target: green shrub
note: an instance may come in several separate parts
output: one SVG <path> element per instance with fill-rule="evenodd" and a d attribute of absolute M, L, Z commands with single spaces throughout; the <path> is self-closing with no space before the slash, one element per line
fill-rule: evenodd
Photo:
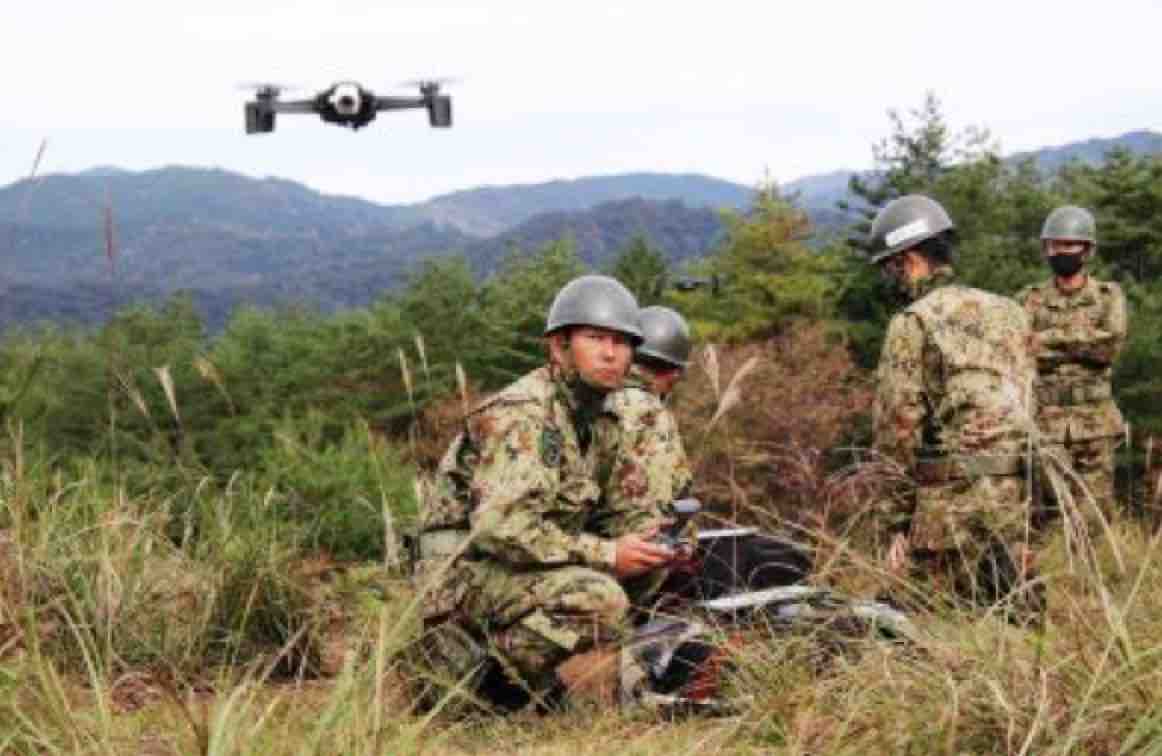
<path fill-rule="evenodd" d="M 327 550 L 336 559 L 382 560 L 399 552 L 395 541 L 398 527 L 414 519 L 416 507 L 412 482 L 415 473 L 395 449 L 375 437 L 364 423 L 350 425 L 338 438 L 327 438 L 325 419 L 317 411 L 297 420 L 286 420 L 275 429 L 273 443 L 261 452 L 257 473 L 263 484 L 271 489 L 275 515 L 300 528 L 310 546 Z"/>

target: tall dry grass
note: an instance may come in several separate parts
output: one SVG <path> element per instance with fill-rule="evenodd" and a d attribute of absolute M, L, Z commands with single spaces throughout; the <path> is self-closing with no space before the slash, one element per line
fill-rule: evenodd
<path fill-rule="evenodd" d="M 273 492 L 243 474 L 225 485 L 204 479 L 179 492 L 127 495 L 93 461 L 64 463 L 28 447 L 14 426 L 0 453 L 0 751 L 16 753 L 184 753 L 210 754 L 537 753 L 1162 753 L 1162 539 L 1149 523 L 1120 515 L 1106 532 L 1090 532 L 1092 560 L 1073 559 L 1063 530 L 1049 535 L 1037 563 L 1048 594 L 1048 613 L 1042 628 L 1011 626 L 1000 612 L 974 612 L 941 602 L 912 616 L 919 634 L 912 643 L 894 643 L 822 626 L 753 629 L 735 653 L 724 691 L 740 713 L 720 720 L 665 722 L 641 712 L 576 709 L 555 716 L 459 717 L 446 705 L 421 714 L 411 706 L 415 670 L 405 663 L 418 632 L 416 596 L 389 564 L 338 565 L 268 513 L 276 501 Z M 875 505 L 895 473 L 849 451 L 834 457 L 827 450 L 859 446 L 870 388 L 822 333 L 805 330 L 766 344 L 707 352 L 704 370 L 694 369 L 676 402 L 705 500 L 723 503 L 721 513 L 790 528 L 815 544 L 821 557 L 818 578 L 865 597 L 894 578 L 868 534 Z M 467 398 L 455 397 L 427 420 L 450 435 Z"/>
<path fill-rule="evenodd" d="M 841 483 L 833 474 L 848 467 L 855 457 L 848 449 L 866 445 L 869 434 L 867 418 L 873 393 L 867 376 L 857 369 L 846 350 L 820 326 L 798 327 L 764 343 L 718 348 L 711 346 L 700 349 L 686 378 L 677 389 L 673 404 L 688 452 L 695 467 L 696 493 L 719 513 L 733 521 L 751 521 L 770 526 L 825 530 L 842 523 L 854 513 L 836 510 L 841 499 L 833 489 Z M 857 482 L 844 478 L 841 484 L 851 486 Z"/>

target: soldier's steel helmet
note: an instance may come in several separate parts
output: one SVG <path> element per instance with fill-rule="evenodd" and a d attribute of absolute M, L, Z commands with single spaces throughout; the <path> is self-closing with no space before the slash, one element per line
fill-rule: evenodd
<path fill-rule="evenodd" d="M 550 308 L 544 333 L 547 335 L 561 328 L 571 326 L 588 326 L 604 328 L 626 334 L 637 344 L 643 339 L 638 320 L 639 310 L 635 296 L 620 282 L 608 276 L 591 274 L 578 277 L 567 284 L 558 292 Z"/>
<path fill-rule="evenodd" d="M 639 317 L 641 329 L 644 339 L 635 351 L 637 355 L 655 359 L 675 367 L 685 368 L 688 364 L 691 350 L 691 342 L 689 328 L 684 318 L 675 310 L 660 306 L 653 306 L 641 309 Z"/>
<path fill-rule="evenodd" d="M 1090 211 L 1084 208 L 1076 206 L 1063 206 L 1055 209 L 1048 215 L 1043 225 L 1040 238 L 1042 241 L 1053 240 L 1078 241 L 1097 244 L 1095 218 Z"/>
<path fill-rule="evenodd" d="M 876 263 L 943 233 L 954 230 L 955 225 L 943 207 L 936 201 L 922 195 L 907 195 L 891 201 L 877 213 L 871 228 L 871 262 Z"/>

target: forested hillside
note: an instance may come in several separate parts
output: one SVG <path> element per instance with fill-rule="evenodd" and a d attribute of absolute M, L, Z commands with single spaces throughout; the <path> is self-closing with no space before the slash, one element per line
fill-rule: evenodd
<path fill-rule="evenodd" d="M 38 321 L 100 323 L 125 304 L 159 302 L 176 291 L 188 291 L 211 330 L 218 331 L 237 305 L 301 304 L 327 312 L 369 305 L 385 291 L 398 290 L 423 260 L 450 254 L 464 254 L 477 276 L 489 276 L 514 249 L 529 251 L 562 238 L 571 239 L 582 262 L 603 267 L 636 236 L 650 241 L 672 268 L 713 252 L 725 230 L 718 210 L 744 208 L 753 198 L 755 189 L 699 175 L 630 174 L 519 186 L 489 187 L 452 193 L 413 205 L 383 206 L 353 198 L 322 195 L 301 185 L 278 179 L 255 180 L 220 170 L 173 167 L 136 173 L 106 167 L 71 176 L 50 174 L 0 188 L 0 248 L 6 259 L 0 282 L 0 326 Z M 812 220 L 815 248 L 848 232 L 862 201 L 848 190 L 851 179 L 874 181 L 875 175 L 840 171 L 798 179 L 779 189 Z M 1108 149 L 1119 145 L 1138 155 L 1157 151 L 1162 137 L 1151 132 L 1135 132 L 1116 138 L 1048 148 L 1026 156 L 1042 172 L 1054 170 L 1072 157 L 1091 165 Z M 1011 167 L 1022 163 L 1021 156 L 1004 159 Z"/>
<path fill-rule="evenodd" d="M 109 237 L 101 228 L 62 228 L 0 224 L 0 238 L 6 243 L 8 264 L 0 281 L 0 325 L 39 321 L 99 323 L 126 304 L 158 302 L 173 291 L 189 291 L 209 324 L 217 331 L 237 305 L 302 304 L 326 312 L 369 305 L 384 292 L 400 289 L 409 273 L 428 258 L 452 254 L 465 255 L 479 276 L 494 272 L 501 259 L 515 249 L 529 250 L 566 236 L 575 239 L 580 256 L 592 264 L 604 264 L 634 236 L 656 239 L 674 263 L 705 253 L 721 230 L 721 220 L 713 209 L 687 207 L 677 201 L 627 200 L 573 213 L 545 213 L 497 237 L 481 239 L 426 222 L 400 229 L 381 226 L 353 231 L 336 227 L 306 232 L 273 228 L 260 232 L 253 229 L 211 226 L 124 224 L 114 218 Z"/>
<path fill-rule="evenodd" d="M 505 232 L 543 213 L 573 213 L 611 202 L 637 198 L 657 201 L 678 200 L 691 207 L 732 208 L 737 209 L 745 206 L 753 195 L 753 188 L 698 174 L 665 174 L 635 173 L 524 185 L 484 187 L 450 193 L 410 207 L 436 222 L 446 223 L 466 232 L 481 236 L 491 236 Z"/>
<path fill-rule="evenodd" d="M 556 211 L 543 213 L 496 237 L 471 243 L 466 246 L 466 255 L 476 272 L 485 275 L 498 269 L 504 258 L 514 250 L 534 250 L 561 239 L 568 239 L 573 243 L 582 262 L 590 267 L 602 268 L 611 264 L 633 239 L 640 237 L 650 240 L 670 267 L 678 268 L 686 261 L 703 256 L 720 241 L 723 227 L 721 213 L 711 208 L 688 208 L 678 200 L 658 201 L 629 199 L 601 204 L 589 210 L 573 212 Z"/>
<path fill-rule="evenodd" d="M 49 176 L 18 182 L 0 191 L 0 246 L 7 262 L 0 283 L 0 325 L 42 320 L 97 323 L 125 304 L 156 302 L 174 291 L 189 291 L 211 327 L 220 328 L 236 305 L 304 304 L 326 312 L 368 305 L 383 292 L 401 288 L 408 272 L 430 257 L 463 253 L 479 276 L 493 273 L 501 258 L 514 248 L 530 249 L 567 236 L 575 239 L 580 256 L 592 264 L 603 264 L 635 235 L 656 240 L 675 263 L 706 252 L 722 229 L 714 207 L 742 204 L 751 190 L 704 177 L 638 175 L 466 192 L 417 206 L 380 206 L 357 199 L 324 196 L 291 182 L 270 179 L 259 181 L 217 170 L 170 168 L 136 174 L 107 169 L 74 176 Z M 452 216 L 467 213 L 476 219 L 466 225 L 501 231 L 493 237 L 467 234 Z"/>

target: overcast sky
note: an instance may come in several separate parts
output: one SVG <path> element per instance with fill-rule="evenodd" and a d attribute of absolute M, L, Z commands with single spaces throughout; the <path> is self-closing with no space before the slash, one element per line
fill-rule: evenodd
<path fill-rule="evenodd" d="M 0 107 L 0 185 L 27 175 L 41 138 L 49 139 L 41 172 L 71 172 L 102 164 L 140 170 L 169 164 L 216 166 L 253 175 L 287 177 L 321 190 L 387 202 L 417 201 L 442 192 L 478 186 L 633 171 L 695 171 L 753 185 L 767 172 L 781 182 L 832 170 L 870 166 L 870 144 L 888 132 L 887 108 L 917 106 L 928 89 L 938 93 L 953 126 L 986 125 L 1008 152 L 1145 128 L 1162 130 L 1162 83 L 1158 37 L 1162 16 L 1160 0 L 923 2 L 908 0 L 869 2 L 664 2 L 649 0 L 625 3 L 482 0 L 478 3 L 289 2 L 202 0 L 196 2 L 33 0 L 6 9 L 0 31 L 4 105 Z M 302 116 L 282 117 L 273 135 L 244 135 L 240 82 L 272 80 L 312 88 L 350 77 L 381 93 L 408 93 L 393 86 L 412 77 L 454 76 L 455 128 L 432 131 L 422 110 L 386 113 L 357 133 Z"/>

